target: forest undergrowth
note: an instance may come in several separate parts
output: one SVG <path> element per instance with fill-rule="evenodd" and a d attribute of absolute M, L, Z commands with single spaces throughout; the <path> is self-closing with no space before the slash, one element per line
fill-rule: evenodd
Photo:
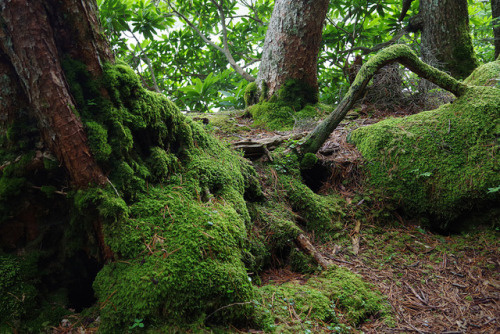
<path fill-rule="evenodd" d="M 271 256 L 272 260 L 258 276 L 259 296 L 255 301 L 262 312 L 274 320 L 274 324 L 265 328 L 206 327 L 202 324 L 187 328 L 179 328 L 178 333 L 443 333 L 493 333 L 500 329 L 500 227 L 493 222 L 489 225 L 447 233 L 425 229 L 425 221 L 402 215 L 382 195 L 364 188 L 364 175 L 360 167 L 363 162 L 361 155 L 355 147 L 347 142 L 348 133 L 357 128 L 372 124 L 389 116 L 400 117 L 415 112 L 415 108 L 398 108 L 389 110 L 368 104 L 361 104 L 355 110 L 351 111 L 318 152 L 317 157 L 324 168 L 312 172 L 315 191 L 324 196 L 335 194 L 342 197 L 343 225 L 328 237 L 319 236 L 312 232 L 307 234 L 319 253 L 331 263 L 333 269 L 323 270 L 308 257 L 304 257 L 298 248 L 282 249 Z M 211 114 L 188 114 L 225 143 L 232 144 L 247 140 L 263 140 L 276 137 L 291 138 L 314 125 L 314 120 L 303 121 L 290 131 L 270 131 L 253 125 L 252 120 L 239 111 L 228 111 Z M 88 322 L 89 317 L 77 314 L 69 317 L 52 333 L 95 333 L 98 329 L 98 322 Z M 264 154 L 258 159 L 254 159 L 254 166 L 264 180 L 278 176 L 280 164 L 270 164 L 271 155 Z M 364 283 L 339 283 L 335 283 L 335 276 L 338 271 L 343 275 L 359 274 Z M 353 310 L 370 310 L 363 304 L 372 302 L 381 308 L 355 315 L 342 302 L 361 305 Z M 130 333 L 141 331 L 142 319 L 130 319 Z M 379 291 L 383 299 L 368 300 L 363 289 Z M 273 193 L 277 180 L 262 183 L 264 193 Z M 349 299 L 327 291 L 347 291 Z M 294 147 L 295 139 L 287 139 L 281 145 Z M 384 310 L 384 300 L 389 302 Z"/>
<path fill-rule="evenodd" d="M 356 328 L 351 328 L 348 332 L 381 333 L 492 333 L 500 330 L 500 231 L 498 223 L 493 222 L 489 225 L 458 230 L 453 233 L 429 230 L 421 220 L 402 216 L 380 197 L 363 189 L 363 174 L 358 166 L 362 163 L 362 156 L 355 147 L 347 142 L 346 137 L 353 129 L 375 123 L 387 117 L 401 117 L 414 113 L 419 109 L 416 103 L 410 108 L 400 108 L 385 109 L 367 103 L 352 111 L 334 132 L 316 155 L 329 167 L 329 175 L 323 176 L 319 193 L 326 194 L 334 192 L 342 196 L 350 213 L 342 230 L 329 242 L 310 234 L 309 236 L 320 252 L 334 264 L 361 275 L 365 281 L 372 283 L 390 302 L 395 322 L 389 326 L 384 319 L 373 317 Z M 252 126 L 252 120 L 244 117 L 239 112 L 229 112 L 221 114 L 202 115 L 210 121 L 205 126 L 222 139 L 232 143 L 250 138 L 258 140 L 279 135 L 288 136 L 289 132 L 272 132 Z M 262 275 L 262 284 L 304 284 L 318 273 L 304 274 L 292 270 L 289 263 L 278 263 L 275 267 L 266 270 Z M 339 332 L 318 322 L 312 328 L 313 332 Z M 290 310 L 290 317 L 281 320 L 294 323 L 303 321 Z M 292 132 L 300 132 L 305 124 L 299 124 Z M 437 95 L 439 99 L 448 98 Z M 269 159 L 264 156 L 261 160 Z"/>

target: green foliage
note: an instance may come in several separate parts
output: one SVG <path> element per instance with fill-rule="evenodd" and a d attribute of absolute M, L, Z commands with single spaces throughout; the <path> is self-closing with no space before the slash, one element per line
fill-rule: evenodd
<path fill-rule="evenodd" d="M 241 108 L 243 104 L 243 87 L 247 84 L 232 69 L 228 70 L 228 61 L 222 53 L 207 45 L 203 40 L 189 25 L 186 19 L 203 34 L 223 49 L 220 12 L 213 2 L 204 0 L 159 2 L 140 0 L 98 0 L 99 11 L 105 30 L 118 57 L 126 62 L 136 71 L 140 73 L 144 84 L 153 89 L 153 73 L 160 91 L 167 93 L 181 109 L 204 111 L 220 107 L 230 107 Z M 230 51 L 237 63 L 247 62 L 260 57 L 256 47 L 263 43 L 266 30 L 265 23 L 270 16 L 272 9 L 272 0 L 259 0 L 251 3 L 243 2 L 224 2 L 221 7 L 225 17 Z M 211 74 L 217 81 L 212 83 L 201 101 L 191 94 L 198 94 L 196 88 L 199 84 L 198 80 L 203 83 Z M 249 11 L 251 15 L 241 17 L 238 12 L 242 10 Z M 255 75 L 256 69 L 250 70 Z"/>
<path fill-rule="evenodd" d="M 193 107 L 193 111 L 200 112 L 206 112 L 210 111 L 209 107 L 209 103 L 210 99 L 215 99 L 218 95 L 217 87 L 216 85 L 221 78 L 220 76 L 215 76 L 211 72 L 203 81 L 198 78 L 195 78 L 192 85 L 190 85 L 180 88 L 179 90 L 184 93 L 184 103 L 185 103 Z"/>
<path fill-rule="evenodd" d="M 497 194 L 487 194 L 488 188 L 499 185 L 498 134 L 498 124 L 491 121 L 498 119 L 500 107 L 500 92 L 497 88 L 474 86 L 467 89 L 466 93 L 451 104 L 446 105 L 434 110 L 401 119 L 389 119 L 368 127 L 356 130 L 352 135 L 352 139 L 369 163 L 365 166 L 370 172 L 370 182 L 375 188 L 383 189 L 394 198 L 402 203 L 409 213 L 432 216 L 433 224 L 444 227 L 473 208 L 498 200 Z M 498 64 L 488 64 L 476 71 L 465 82 L 469 84 L 483 84 L 488 81 L 485 76 L 498 73 Z"/>

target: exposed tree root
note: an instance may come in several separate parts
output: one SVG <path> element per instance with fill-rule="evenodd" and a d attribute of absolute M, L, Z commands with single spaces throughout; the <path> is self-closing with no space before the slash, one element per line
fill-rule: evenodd
<path fill-rule="evenodd" d="M 317 152 L 333 131 L 344 118 L 349 110 L 351 110 L 356 101 L 361 98 L 366 87 L 376 72 L 386 65 L 397 62 L 408 68 L 411 71 L 459 97 L 464 94 L 468 86 L 460 82 L 449 75 L 421 61 L 415 53 L 407 45 L 393 45 L 381 51 L 362 66 L 349 90 L 347 94 L 334 111 L 311 132 L 306 138 L 301 147 L 302 154 Z"/>

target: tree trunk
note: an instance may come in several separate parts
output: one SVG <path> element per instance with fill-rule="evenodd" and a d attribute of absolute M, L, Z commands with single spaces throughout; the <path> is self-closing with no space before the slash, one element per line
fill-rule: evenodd
<path fill-rule="evenodd" d="M 80 120 L 73 112 L 76 108 L 61 67 L 60 59 L 65 55 L 69 55 L 85 63 L 92 74 L 96 75 L 101 73 L 101 61 L 113 60 L 111 54 L 102 36 L 95 33 L 98 23 L 95 13 L 95 1 L 86 2 L 74 0 L 54 1 L 49 0 L 41 1 L 14 0 L 1 3 L 0 51 L 2 51 L 1 64 L 2 75 L 9 69 L 11 77 L 14 72 L 27 99 L 32 116 L 36 119 L 44 144 L 58 159 L 67 170 L 74 185 L 78 188 L 86 187 L 90 184 L 103 185 L 107 180 L 102 171 L 93 158 L 88 147 L 86 135 Z M 6 110 L 11 113 L 16 111 Z"/>
<path fill-rule="evenodd" d="M 449 73 L 456 78 L 462 79 L 466 77 L 476 68 L 478 64 L 474 54 L 469 26 L 468 7 L 467 0 L 421 0 L 419 10 L 423 20 L 422 35 L 422 52 L 423 60 L 429 64 Z"/>
<path fill-rule="evenodd" d="M 497 59 L 500 55 L 500 0 L 491 0 L 492 17 L 493 21 L 494 44 L 495 50 L 495 59 Z"/>
<path fill-rule="evenodd" d="M 317 73 L 317 63 L 319 50 L 322 37 L 322 29 L 328 8 L 329 0 L 276 0 L 266 36 L 264 45 L 262 58 L 257 79 L 257 85 L 265 99 L 273 96 L 286 81 L 292 79 L 303 85 L 317 94 L 318 90 Z"/>

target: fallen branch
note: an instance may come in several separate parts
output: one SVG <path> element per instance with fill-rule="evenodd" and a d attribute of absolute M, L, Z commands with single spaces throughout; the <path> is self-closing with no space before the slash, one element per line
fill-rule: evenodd
<path fill-rule="evenodd" d="M 281 144 L 286 141 L 291 139 L 296 140 L 301 138 L 305 136 L 305 133 L 296 134 L 284 136 L 279 135 L 268 138 L 258 139 L 248 139 L 239 141 L 232 144 L 233 148 L 243 150 L 245 158 L 251 159 L 257 159 L 264 155 L 268 157 L 271 162 L 272 158 L 269 151 L 274 149 Z"/>
<path fill-rule="evenodd" d="M 316 250 L 316 249 L 305 235 L 301 233 L 297 236 L 296 241 L 295 239 L 297 245 L 305 252 L 313 257 L 316 261 L 323 269 L 326 269 L 332 264 L 322 256 L 320 252 Z"/>

